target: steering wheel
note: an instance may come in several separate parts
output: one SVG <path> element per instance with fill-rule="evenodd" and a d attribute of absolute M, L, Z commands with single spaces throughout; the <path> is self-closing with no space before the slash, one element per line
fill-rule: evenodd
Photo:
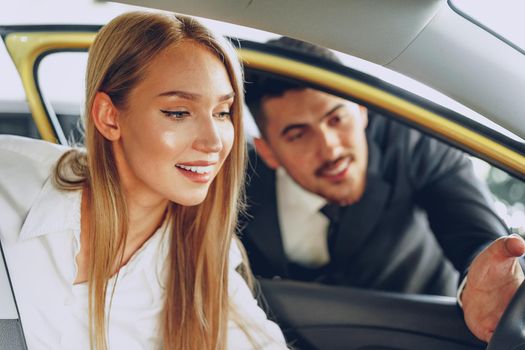
<path fill-rule="evenodd" d="M 505 310 L 496 328 L 486 350 L 525 350 L 525 282 L 521 285 Z"/>

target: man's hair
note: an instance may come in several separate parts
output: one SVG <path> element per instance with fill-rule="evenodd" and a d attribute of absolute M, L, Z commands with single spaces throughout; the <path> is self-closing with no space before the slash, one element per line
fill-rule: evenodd
<path fill-rule="evenodd" d="M 266 137 L 266 117 L 262 108 L 262 103 L 268 98 L 283 96 L 287 90 L 300 90 L 307 87 L 303 84 L 290 80 L 285 79 L 248 71 L 245 77 L 246 102 L 255 121 L 258 127 L 262 137 Z M 267 45 L 294 51 L 311 57 L 329 62 L 341 64 L 341 62 L 333 52 L 326 48 L 288 37 L 282 37 L 267 41 Z"/>

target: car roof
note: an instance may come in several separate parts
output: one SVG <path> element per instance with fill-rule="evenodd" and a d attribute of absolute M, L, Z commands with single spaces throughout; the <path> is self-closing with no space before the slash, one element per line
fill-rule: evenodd
<path fill-rule="evenodd" d="M 205 0 L 118 0 L 123 3 L 150 7 L 209 18 L 275 32 L 322 45 L 361 58 L 397 71 L 432 87 L 520 136 L 525 139 L 525 125 L 522 121 L 522 101 L 525 88 L 525 55 L 507 42 L 473 22 L 446 0 L 422 0 L 416 1 L 394 0 L 379 0 L 375 1 L 355 0 L 310 1 L 300 0 L 272 1 L 242 0 L 238 1 L 224 0 L 209 1 Z"/>
<path fill-rule="evenodd" d="M 121 3 L 84 0 L 77 1 L 53 0 L 43 3 L 30 0 L 4 3 L 0 16 L 0 25 L 49 24 L 103 24 L 120 13 L 145 6 L 155 9 L 162 9 L 250 27 L 245 28 L 225 26 L 222 32 L 220 24 L 214 23 L 213 29 L 227 35 L 258 41 L 265 41 L 271 33 L 258 31 L 253 28 L 267 30 L 320 44 L 378 66 L 396 72 L 425 84 L 455 101 L 519 136 L 517 141 L 522 143 L 525 136 L 525 125 L 522 121 L 521 93 L 525 88 L 525 55 L 487 31 L 466 19 L 455 11 L 451 0 L 421 0 L 417 1 L 391 0 L 368 1 L 362 0 L 333 0 L 324 2 L 297 0 L 278 1 L 183 0 L 117 0 Z M 445 103 L 447 107 L 463 113 L 461 109 Z"/>

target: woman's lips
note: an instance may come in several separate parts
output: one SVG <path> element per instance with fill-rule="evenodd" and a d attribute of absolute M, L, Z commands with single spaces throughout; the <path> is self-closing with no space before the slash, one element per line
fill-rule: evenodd
<path fill-rule="evenodd" d="M 194 182 L 199 183 L 207 183 L 212 179 L 212 175 L 214 167 L 214 163 L 206 162 L 191 162 L 193 163 L 177 164 L 175 165 L 176 169 L 189 179 Z"/>

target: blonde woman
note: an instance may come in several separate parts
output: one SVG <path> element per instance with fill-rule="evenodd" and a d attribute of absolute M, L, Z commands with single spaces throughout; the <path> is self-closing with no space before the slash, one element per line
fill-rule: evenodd
<path fill-rule="evenodd" d="M 29 349 L 203 349 L 286 348 L 282 334 L 258 307 L 245 282 L 236 269 L 241 263 L 241 254 L 234 238 L 237 213 L 242 203 L 241 188 L 244 174 L 245 152 L 241 112 L 243 100 L 241 70 L 232 48 L 193 19 L 164 14 L 134 12 L 119 16 L 104 27 L 97 36 L 89 54 L 86 82 L 85 149 L 70 149 L 40 141 L 4 136 L 0 141 L 0 234 Z"/>

